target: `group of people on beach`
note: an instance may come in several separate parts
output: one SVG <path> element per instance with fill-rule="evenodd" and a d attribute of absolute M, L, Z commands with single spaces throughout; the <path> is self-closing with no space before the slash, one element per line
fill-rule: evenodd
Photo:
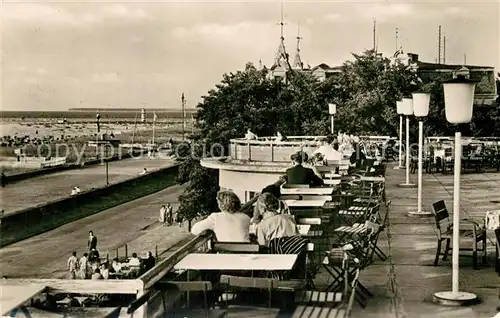
<path fill-rule="evenodd" d="M 159 222 L 163 225 L 172 225 L 175 221 L 180 226 L 182 226 L 182 219 L 179 214 L 178 212 L 174 214 L 173 209 L 173 208 L 170 203 L 165 204 L 167 205 L 162 205 L 161 209 L 160 210 Z"/>

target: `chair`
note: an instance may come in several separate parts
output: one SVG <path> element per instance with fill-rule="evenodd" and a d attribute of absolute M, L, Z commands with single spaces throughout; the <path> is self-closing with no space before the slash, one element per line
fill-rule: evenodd
<path fill-rule="evenodd" d="M 438 266 L 439 256 L 443 254 L 443 260 L 446 260 L 450 250 L 452 249 L 450 245 L 453 234 L 453 225 L 449 218 L 449 214 L 444 201 L 442 200 L 434 203 L 433 208 L 435 216 L 435 220 L 437 229 L 437 249 L 434 262 L 434 266 Z M 472 240 L 472 246 L 473 268 L 477 270 L 477 257 L 478 243 L 482 241 L 483 263 L 486 263 L 487 257 L 486 231 L 484 227 L 480 227 L 476 222 L 466 219 L 461 220 L 459 236 L 464 238 Z M 441 245 L 444 240 L 446 244 L 444 253 L 441 252 Z M 471 250 L 471 248 L 460 248 L 460 250 Z"/>
<path fill-rule="evenodd" d="M 260 249 L 260 247 L 258 244 L 241 242 L 213 242 L 211 251 L 215 252 L 238 253 L 259 253 Z"/>
<path fill-rule="evenodd" d="M 332 201 L 332 196 L 330 195 L 303 195 L 302 198 L 302 200 L 319 200 Z"/>
<path fill-rule="evenodd" d="M 278 198 L 281 200 L 300 200 L 301 196 L 299 195 L 282 195 Z"/>
<path fill-rule="evenodd" d="M 214 290 L 212 283 L 209 281 L 160 281 L 155 284 L 156 288 L 163 291 L 168 290 L 177 290 L 188 294 L 187 302 L 188 301 L 186 308 L 175 308 L 167 309 L 167 305 L 165 303 L 164 293 L 162 293 L 164 310 L 166 313 L 166 317 L 178 318 L 185 317 L 191 317 L 195 318 L 199 317 L 208 318 L 225 317 L 225 311 L 221 310 L 211 310 L 214 304 L 209 303 L 208 293 Z M 203 309 L 194 308 L 190 308 L 191 292 L 203 292 Z M 197 301 L 192 301 L 193 303 L 197 303 Z"/>
<path fill-rule="evenodd" d="M 268 291 L 268 306 L 271 307 L 272 303 L 272 292 L 279 284 L 279 280 L 276 278 L 261 278 L 249 277 L 226 275 L 221 275 L 220 281 L 221 285 L 225 287 L 225 291 L 227 295 L 231 291 L 242 289 L 250 289 L 248 288 L 266 290 Z M 226 297 L 226 307 L 228 304 L 228 297 Z"/>
<path fill-rule="evenodd" d="M 281 186 L 284 188 L 310 188 L 310 185 L 306 184 L 291 184 L 285 183 Z"/>

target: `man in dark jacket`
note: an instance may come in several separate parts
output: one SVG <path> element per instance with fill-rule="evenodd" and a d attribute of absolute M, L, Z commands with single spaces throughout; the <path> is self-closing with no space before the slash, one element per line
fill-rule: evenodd
<path fill-rule="evenodd" d="M 97 238 L 98 237 L 94 236 L 93 231 L 89 231 L 88 246 L 89 250 L 96 249 L 97 249 Z"/>
<path fill-rule="evenodd" d="M 315 174 L 312 169 L 303 167 L 302 164 L 303 162 L 308 160 L 308 155 L 301 151 L 299 151 L 291 156 L 291 159 L 294 164 L 294 166 L 286 170 L 286 175 L 285 179 L 288 184 L 305 184 L 313 186 L 319 186 L 324 184 L 323 180 Z"/>

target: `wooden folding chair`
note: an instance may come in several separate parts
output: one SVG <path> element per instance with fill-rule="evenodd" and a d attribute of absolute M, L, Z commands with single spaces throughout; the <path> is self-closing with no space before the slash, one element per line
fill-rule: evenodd
<path fill-rule="evenodd" d="M 248 253 L 259 253 L 260 247 L 258 244 L 242 242 L 212 242 L 212 246 L 211 251 L 217 253 L 239 253 L 243 254 Z"/>
<path fill-rule="evenodd" d="M 438 266 L 439 256 L 443 254 L 443 260 L 446 260 L 450 250 L 452 249 L 450 245 L 453 234 L 453 224 L 449 218 L 449 214 L 444 201 L 442 200 L 434 203 L 433 206 L 437 231 L 437 248 L 434 262 L 434 266 Z M 482 241 L 483 263 L 486 263 L 487 259 L 487 251 L 486 232 L 485 228 L 481 226 L 477 223 L 471 220 L 465 219 L 460 219 L 460 229 L 459 234 L 461 238 L 465 238 L 472 241 L 472 248 L 460 248 L 460 250 L 465 250 L 469 251 L 472 250 L 473 264 L 473 269 L 478 269 L 477 262 L 477 257 L 478 243 Z M 441 253 L 441 246 L 443 241 L 446 241 L 445 251 Z"/>

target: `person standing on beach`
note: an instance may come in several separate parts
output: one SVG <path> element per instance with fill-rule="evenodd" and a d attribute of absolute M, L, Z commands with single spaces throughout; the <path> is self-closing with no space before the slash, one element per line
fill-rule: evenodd
<path fill-rule="evenodd" d="M 159 221 L 161 224 L 165 224 L 166 220 L 166 207 L 167 206 L 163 205 L 160 210 L 160 214 Z"/>
<path fill-rule="evenodd" d="M 88 246 L 89 250 L 96 249 L 97 249 L 97 238 L 98 237 L 94 236 L 93 231 L 89 231 Z"/>
<path fill-rule="evenodd" d="M 67 266 L 69 271 L 69 279 L 76 279 L 77 275 L 78 265 L 78 260 L 76 256 L 77 255 L 76 251 L 73 251 L 67 262 Z"/>
<path fill-rule="evenodd" d="M 173 209 L 169 202 L 168 204 L 167 202 L 166 209 L 166 220 L 169 225 L 172 225 L 173 221 Z"/>

